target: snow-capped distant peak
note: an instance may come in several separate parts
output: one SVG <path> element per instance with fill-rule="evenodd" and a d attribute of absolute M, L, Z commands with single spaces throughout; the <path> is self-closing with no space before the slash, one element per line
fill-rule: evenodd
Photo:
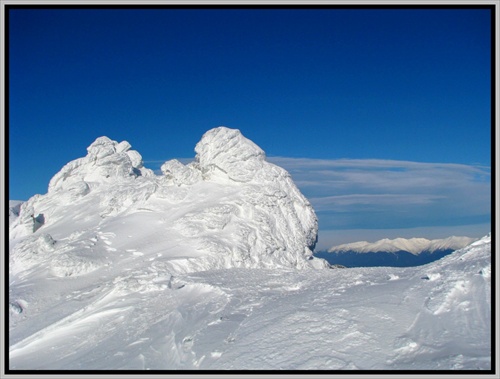
<path fill-rule="evenodd" d="M 477 239 L 466 237 L 462 237 L 452 236 L 447 238 L 430 240 L 423 238 L 415 238 L 407 239 L 403 238 L 389 239 L 382 239 L 372 243 L 371 242 L 363 241 L 339 245 L 329 249 L 328 252 L 334 253 L 351 251 L 360 253 L 375 252 L 392 252 L 405 251 L 417 255 L 422 252 L 433 252 L 439 250 L 456 250 L 465 247 Z"/>

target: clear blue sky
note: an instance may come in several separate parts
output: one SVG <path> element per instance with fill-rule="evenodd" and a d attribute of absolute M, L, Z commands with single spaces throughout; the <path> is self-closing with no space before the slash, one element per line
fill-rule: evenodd
<path fill-rule="evenodd" d="M 222 125 L 237 129 L 260 146 L 269 157 L 303 158 L 334 161 L 342 158 L 454 164 L 476 167 L 488 173 L 491 162 L 490 77 L 490 13 L 484 9 L 357 9 L 65 9 L 11 9 L 9 16 L 9 81 L 10 85 L 9 174 L 9 198 L 25 200 L 37 193 L 45 194 L 49 180 L 67 162 L 85 155 L 87 146 L 100 136 L 105 135 L 115 140 L 127 140 L 141 153 L 148 167 L 156 169 L 162 160 L 194 157 L 194 146 L 206 130 Z M 320 215 L 320 220 L 334 228 L 375 228 L 378 221 L 332 225 L 329 210 Z M 489 211 L 473 219 L 461 223 L 489 223 Z M 333 185 L 330 192 L 324 189 L 320 197 L 345 196 Z M 289 170 L 297 176 L 305 170 L 288 160 Z M 299 186 L 308 197 L 318 196 L 314 189 Z M 480 182 L 490 184 L 487 174 Z M 350 166 L 341 170 L 362 170 Z M 475 189 L 465 197 L 476 196 Z"/>

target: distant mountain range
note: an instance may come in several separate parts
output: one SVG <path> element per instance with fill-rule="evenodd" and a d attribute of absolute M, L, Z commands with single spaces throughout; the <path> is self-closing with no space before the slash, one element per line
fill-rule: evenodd
<path fill-rule="evenodd" d="M 447 238 L 430 240 L 423 238 L 415 238 L 407 239 L 403 238 L 389 239 L 382 239 L 372 243 L 365 241 L 344 244 L 332 247 L 327 251 L 331 253 L 348 252 L 350 251 L 360 253 L 381 252 L 394 252 L 405 251 L 417 255 L 423 252 L 433 252 L 438 250 L 459 249 L 464 247 L 475 241 L 477 239 L 466 237 L 460 237 L 452 236 Z"/>
<path fill-rule="evenodd" d="M 383 239 L 372 243 L 365 241 L 344 244 L 332 247 L 327 251 L 315 253 L 315 256 L 326 260 L 331 264 L 336 264 L 348 267 L 362 267 L 385 266 L 399 267 L 416 266 L 432 262 L 468 245 L 476 240 L 475 238 L 453 236 L 443 239 L 430 240 L 423 238 L 416 238 L 406 239 L 402 238 L 390 239 Z"/>

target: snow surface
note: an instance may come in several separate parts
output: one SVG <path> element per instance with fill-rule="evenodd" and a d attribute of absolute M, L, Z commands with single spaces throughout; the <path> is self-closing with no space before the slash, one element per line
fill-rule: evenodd
<path fill-rule="evenodd" d="M 403 238 L 389 239 L 382 239 L 372 243 L 365 241 L 344 244 L 332 247 L 327 251 L 331 253 L 336 252 L 356 252 L 361 253 L 384 252 L 394 252 L 405 251 L 417 255 L 423 252 L 432 252 L 440 250 L 456 250 L 466 246 L 477 240 L 473 238 L 461 236 L 462 237 L 452 236 L 447 238 L 430 240 L 423 238 L 415 238 L 407 239 Z"/>
<path fill-rule="evenodd" d="M 119 143 L 102 136 L 89 147 L 87 156 L 68 163 L 50 182 L 48 194 L 37 195 L 22 204 L 20 214 L 10 226 L 9 261 L 9 369 L 319 369 L 463 369 L 482 370 L 491 368 L 491 240 L 490 235 L 429 265 L 410 268 L 377 268 L 329 269 L 326 261 L 310 257 L 316 241 L 317 219 L 309 202 L 297 189 L 286 171 L 266 161 L 263 151 L 236 131 L 222 127 L 208 131 L 196 147 L 196 160 L 186 166 L 175 160 L 164 163 L 161 177 L 143 167 L 141 156 L 126 142 Z M 32 215 L 41 221 L 34 229 Z"/>

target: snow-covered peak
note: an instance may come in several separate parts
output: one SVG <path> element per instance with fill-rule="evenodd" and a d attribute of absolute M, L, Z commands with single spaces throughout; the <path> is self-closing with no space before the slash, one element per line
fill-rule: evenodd
<path fill-rule="evenodd" d="M 391 252 L 406 251 L 416 255 L 424 251 L 431 252 L 439 250 L 456 250 L 465 247 L 477 239 L 466 237 L 459 237 L 453 236 L 443 239 L 438 239 L 430 240 L 423 238 L 415 238 L 407 239 L 403 238 L 389 239 L 382 239 L 372 243 L 365 241 L 344 244 L 332 247 L 327 251 L 332 253 L 337 252 L 345 252 L 349 251 L 361 253 L 374 252 Z"/>
<path fill-rule="evenodd" d="M 444 250 L 452 249 L 455 250 L 461 249 L 469 245 L 478 239 L 462 236 L 453 236 L 443 239 L 437 239 L 430 241 L 430 246 L 429 251 Z"/>

